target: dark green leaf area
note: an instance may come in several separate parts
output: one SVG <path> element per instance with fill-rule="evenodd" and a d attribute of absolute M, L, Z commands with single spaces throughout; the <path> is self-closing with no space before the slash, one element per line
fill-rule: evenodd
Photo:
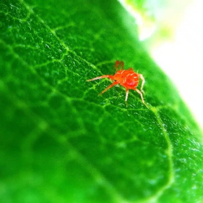
<path fill-rule="evenodd" d="M 162 72 L 147 54 L 138 40 L 134 21 L 115 0 L 93 1 L 87 0 L 63 1 L 2 0 L 0 4 L 0 137 L 1 144 L 0 151 L 0 202 L 34 202 L 38 203 L 63 202 L 83 203 L 102 202 L 197 202 L 202 200 L 203 150 L 198 127 L 169 79 Z M 125 105 L 125 89 L 117 85 L 100 96 L 97 95 L 112 83 L 107 79 L 88 82 L 86 80 L 97 76 L 115 73 L 114 64 L 117 59 L 125 62 L 125 68 L 133 67 L 135 71 L 144 75 L 146 82 L 144 88 L 145 106 L 141 101 L 139 94 L 132 90 L 129 92 L 128 106 Z"/>
<path fill-rule="evenodd" d="M 187 196 L 184 195 L 184 193 L 188 194 L 194 198 L 200 201 L 202 200 L 202 196 L 203 184 L 198 180 L 202 179 L 203 175 L 202 165 L 201 165 L 203 157 L 202 151 L 202 147 L 198 140 L 195 135 L 197 135 L 195 131 L 191 131 L 191 127 L 190 129 L 185 119 L 181 118 L 178 114 L 171 110 L 167 109 L 163 109 L 159 112 L 165 124 L 165 128 L 169 135 L 171 142 L 174 146 L 173 151 L 173 156 L 177 158 L 175 160 L 174 158 L 175 178 L 177 181 L 173 184 L 177 185 L 178 191 L 180 195 L 182 200 L 187 202 L 188 200 Z M 172 193 L 177 193 L 174 188 L 170 188 L 167 192 L 170 197 Z M 183 179 L 180 174 L 185 174 Z M 170 120 L 170 122 L 166 121 Z M 180 135 L 180 131 L 182 132 Z M 187 186 L 190 185 L 190 187 Z"/>

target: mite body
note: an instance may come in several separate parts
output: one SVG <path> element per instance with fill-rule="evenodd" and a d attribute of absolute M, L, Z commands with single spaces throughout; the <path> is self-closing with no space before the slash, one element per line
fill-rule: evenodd
<path fill-rule="evenodd" d="M 126 91 L 125 101 L 127 105 L 128 93 L 129 95 L 129 89 L 135 90 L 140 96 L 143 103 L 144 104 L 145 104 L 142 93 L 144 93 L 143 88 L 145 81 L 145 80 L 142 74 L 139 74 L 135 72 L 134 71 L 132 68 L 126 69 L 128 70 L 123 70 L 124 64 L 122 61 L 116 61 L 115 63 L 116 73 L 113 75 L 105 75 L 97 77 L 87 80 L 88 81 L 99 80 L 97 79 L 107 78 L 111 79 L 113 82 L 112 84 L 102 91 L 99 95 L 103 94 L 106 91 L 115 85 L 119 84 L 124 87 L 125 87 Z M 140 90 L 137 89 L 137 87 L 139 83 L 139 79 L 143 80 L 142 81 Z M 121 70 L 117 70 L 119 69 L 119 65 L 121 65 Z"/>

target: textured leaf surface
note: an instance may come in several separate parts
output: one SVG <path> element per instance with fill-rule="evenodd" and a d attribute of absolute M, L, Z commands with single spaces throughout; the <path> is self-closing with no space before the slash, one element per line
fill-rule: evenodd
<path fill-rule="evenodd" d="M 2 0 L 0 4 L 0 113 L 1 117 L 0 136 L 1 140 L 0 155 L 0 202 L 78 202 L 149 202 L 153 201 L 166 202 L 197 202 L 203 200 L 203 148 L 199 140 L 200 133 L 190 114 L 169 80 L 157 67 L 146 53 L 136 38 L 136 31 L 133 27 L 133 21 L 116 0 L 97 1 L 83 0 L 65 1 L 42 0 L 30 1 Z M 100 75 L 114 73 L 113 66 L 116 59 L 125 61 L 125 68 L 132 67 L 145 76 L 146 82 L 145 89 L 145 98 L 148 108 L 142 104 L 140 97 L 136 92 L 130 92 L 127 108 L 124 102 L 125 90 L 119 86 L 111 89 L 100 97 L 97 95 L 111 82 L 106 79 L 87 83 L 86 80 Z"/>

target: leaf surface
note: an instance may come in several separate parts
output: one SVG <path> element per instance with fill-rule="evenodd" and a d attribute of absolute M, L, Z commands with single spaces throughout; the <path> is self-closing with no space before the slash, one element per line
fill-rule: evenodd
<path fill-rule="evenodd" d="M 0 106 L 1 121 L 0 132 L 1 143 L 0 154 L 0 202 L 132 202 L 197 202 L 203 199 L 203 185 L 202 181 L 203 173 L 203 148 L 200 140 L 200 132 L 190 113 L 185 106 L 171 82 L 151 59 L 142 47 L 137 38 L 137 34 L 133 19 L 129 16 L 118 2 L 114 0 L 94 1 L 84 1 L 80 0 L 70 1 L 38 0 L 34 1 L 28 0 L 2 0 L 0 4 Z M 87 79 L 106 74 L 115 74 L 113 68 L 115 60 L 123 60 L 126 68 L 133 67 L 135 71 L 143 74 L 146 80 L 144 96 L 147 106 L 143 105 L 139 96 L 136 92 L 130 91 L 127 108 L 125 104 L 125 90 L 120 86 L 112 88 L 102 95 L 97 95 L 111 83 L 108 79 L 86 82 Z"/>

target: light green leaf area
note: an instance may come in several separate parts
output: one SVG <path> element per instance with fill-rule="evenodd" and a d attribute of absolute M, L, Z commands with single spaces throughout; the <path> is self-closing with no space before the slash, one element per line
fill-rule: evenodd
<path fill-rule="evenodd" d="M 0 4 L 0 140 L 0 202 L 5 203 L 15 202 L 24 203 L 52 203 L 131 202 L 197 202 L 203 200 L 203 149 L 200 139 L 200 133 L 191 115 L 180 98 L 170 81 L 147 54 L 138 40 L 136 30 L 133 26 L 134 21 L 116 0 L 93 1 L 89 0 L 84 1 L 80 0 L 69 1 L 39 0 L 34 1 L 2 0 Z M 142 102 L 138 93 L 131 90 L 129 95 L 128 106 L 125 105 L 125 89 L 119 86 L 113 87 L 101 96 L 97 95 L 112 82 L 107 79 L 86 82 L 87 79 L 106 74 L 115 74 L 114 65 L 115 60 L 123 60 L 126 68 L 133 67 L 135 71 L 143 74 L 146 80 L 144 97 L 147 107 Z"/>

